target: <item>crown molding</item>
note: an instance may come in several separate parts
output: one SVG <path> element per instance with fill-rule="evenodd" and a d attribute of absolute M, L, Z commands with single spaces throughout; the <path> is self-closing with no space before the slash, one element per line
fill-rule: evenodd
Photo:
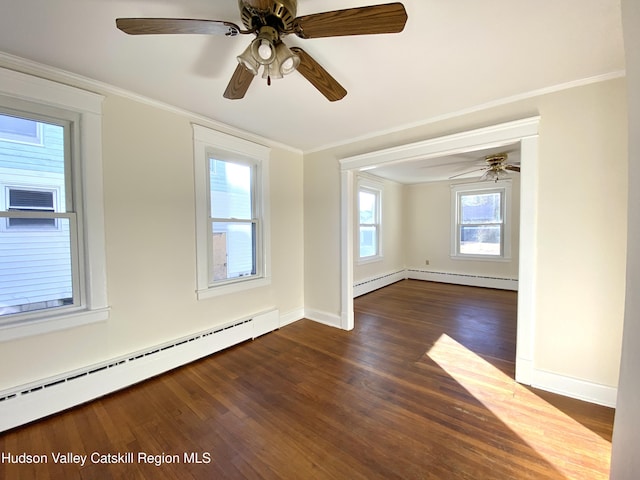
<path fill-rule="evenodd" d="M 229 125 L 211 118 L 156 100 L 116 86 L 61 69 L 0 51 L 0 67 L 43 78 L 104 95 L 115 95 L 185 117 L 193 123 L 197 123 L 227 134 L 245 139 L 268 147 L 281 149 L 302 155 L 302 150 L 255 134 Z"/>

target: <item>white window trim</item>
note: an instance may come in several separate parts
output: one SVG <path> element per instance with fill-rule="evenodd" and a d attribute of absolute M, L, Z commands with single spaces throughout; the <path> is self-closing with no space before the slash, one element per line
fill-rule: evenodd
<path fill-rule="evenodd" d="M 239 292 L 254 288 L 265 286 L 271 284 L 270 233 L 269 183 L 268 179 L 270 148 L 198 125 L 193 124 L 194 142 L 194 174 L 196 202 L 196 264 L 197 268 L 196 293 L 198 300 Z M 238 161 L 248 161 L 257 165 L 256 200 L 256 207 L 261 219 L 261 236 L 256 248 L 260 250 L 258 270 L 261 274 L 247 278 L 234 279 L 234 281 L 211 285 L 209 281 L 209 255 L 210 249 L 209 220 L 209 200 L 208 169 L 209 159 L 212 155 L 221 160 Z"/>
<path fill-rule="evenodd" d="M 457 184 L 451 185 L 451 231 L 450 258 L 453 260 L 467 260 L 480 261 L 503 262 L 511 261 L 511 203 L 512 179 L 505 179 L 497 182 L 480 182 Z M 458 217 L 459 213 L 458 200 L 460 194 L 488 191 L 496 191 L 501 189 L 504 193 L 502 197 L 503 202 L 502 206 L 503 212 L 503 225 L 501 255 L 488 255 L 464 254 L 459 252 L 459 238 Z"/>
<path fill-rule="evenodd" d="M 25 111 L 24 102 L 35 104 L 42 109 L 50 108 L 64 110 L 77 116 L 75 131 L 80 141 L 74 145 L 76 157 L 79 161 L 73 172 L 76 184 L 82 185 L 82 198 L 76 199 L 78 226 L 83 231 L 82 244 L 77 246 L 83 269 L 81 273 L 82 300 L 79 307 L 69 310 L 44 311 L 12 316 L 10 322 L 0 325 L 0 342 L 28 336 L 42 334 L 109 319 L 109 310 L 107 294 L 102 166 L 102 106 L 104 96 L 73 87 L 14 71 L 0 68 L 0 103 L 6 107 Z"/>
<path fill-rule="evenodd" d="M 356 240 L 357 264 L 360 265 L 382 261 L 383 257 L 383 237 L 382 212 L 383 194 L 384 187 L 383 183 L 374 179 L 360 175 L 357 180 L 356 201 L 356 221 L 357 219 L 356 230 L 358 233 Z M 360 225 L 359 220 L 360 216 L 358 199 L 360 190 L 371 192 L 376 195 L 377 223 L 377 253 L 373 255 L 362 257 L 360 255 L 360 250 L 359 229 Z"/>

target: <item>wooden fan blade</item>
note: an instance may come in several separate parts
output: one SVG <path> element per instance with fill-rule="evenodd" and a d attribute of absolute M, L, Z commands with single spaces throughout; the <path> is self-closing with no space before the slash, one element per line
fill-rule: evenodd
<path fill-rule="evenodd" d="M 228 99 L 240 99 L 244 97 L 255 75 L 246 68 L 242 64 L 238 64 L 228 84 L 223 96 Z"/>
<path fill-rule="evenodd" d="M 503 167 L 507 170 L 516 171 L 514 172 L 519 172 L 521 171 L 519 166 L 510 165 L 506 165 Z"/>
<path fill-rule="evenodd" d="M 299 47 L 292 47 L 291 50 L 300 57 L 300 63 L 296 69 L 317 89 L 330 101 L 336 101 L 342 99 L 348 92 L 321 66 L 308 54 Z"/>
<path fill-rule="evenodd" d="M 400 2 L 387 4 L 338 10 L 303 16 L 296 18 L 294 24 L 295 34 L 302 38 L 312 38 L 374 34 L 397 33 L 403 30 L 407 20 L 407 14 L 404 7 Z"/>
<path fill-rule="evenodd" d="M 130 35 L 165 34 L 199 34 L 216 35 L 235 36 L 242 32 L 238 26 L 233 23 L 224 21 L 195 19 L 163 18 L 119 18 L 115 20 L 117 28 Z"/>
<path fill-rule="evenodd" d="M 473 173 L 485 170 L 488 170 L 487 166 L 483 168 L 477 169 L 468 171 L 458 174 L 448 177 L 448 179 L 452 179 Z"/>

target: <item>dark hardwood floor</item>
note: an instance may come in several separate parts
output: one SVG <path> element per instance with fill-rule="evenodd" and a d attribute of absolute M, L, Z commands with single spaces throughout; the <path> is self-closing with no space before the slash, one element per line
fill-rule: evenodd
<path fill-rule="evenodd" d="M 123 391 L 35 423 L 0 435 L 0 454 L 47 454 L 47 465 L 0 463 L 0 478 L 13 479 L 368 479 L 608 479 L 613 410 L 524 387 L 513 381 L 517 295 L 512 292 L 406 280 L 356 299 L 356 329 L 347 332 L 304 320 Z M 93 456 L 104 463 L 87 460 L 84 466 L 53 463 L 52 454 L 59 452 Z M 131 463 L 112 463 L 125 460 L 129 451 L 135 458 Z M 156 456 L 140 458 L 140 453 Z"/>

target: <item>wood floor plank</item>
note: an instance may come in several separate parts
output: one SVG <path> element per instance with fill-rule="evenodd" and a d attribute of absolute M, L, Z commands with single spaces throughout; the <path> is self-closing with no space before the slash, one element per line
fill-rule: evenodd
<path fill-rule="evenodd" d="M 518 385 L 514 380 L 517 298 L 514 292 L 406 280 L 355 299 L 355 330 L 347 332 L 304 320 L 91 403 L 0 435 L 0 454 L 72 452 L 77 454 L 142 452 L 159 457 L 159 465 L 142 461 L 120 464 L 87 463 L 83 466 L 63 464 L 21 465 L 0 462 L 0 479 L 211 479 L 453 479 L 608 479 L 613 410 Z M 210 463 L 185 463 L 184 454 L 210 455 Z M 177 454 L 181 462 L 160 461 Z"/>

